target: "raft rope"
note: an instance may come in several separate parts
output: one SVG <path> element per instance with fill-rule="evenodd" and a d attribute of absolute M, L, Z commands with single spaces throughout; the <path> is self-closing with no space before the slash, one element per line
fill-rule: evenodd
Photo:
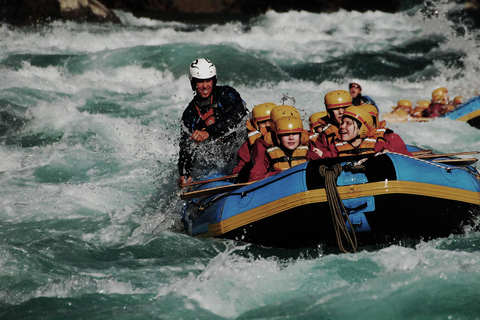
<path fill-rule="evenodd" d="M 390 151 L 386 149 L 384 149 L 384 150 L 375 154 L 375 156 L 376 156 L 388 153 L 398 155 L 412 159 L 431 165 L 445 170 L 450 173 L 451 171 L 455 169 L 459 170 L 463 170 L 471 174 L 473 170 L 468 168 L 464 166 L 444 166 L 440 164 L 438 164 L 434 162 L 421 159 L 411 156 L 400 153 Z M 477 168 L 473 167 L 471 168 L 475 168 L 475 175 L 479 176 L 480 174 L 480 173 Z M 361 159 L 366 161 L 368 159 Z"/>
<path fill-rule="evenodd" d="M 352 252 L 345 249 L 344 244 L 344 239 L 351 248 L 354 253 L 357 249 L 357 240 L 354 229 L 347 212 L 344 206 L 337 188 L 336 180 L 341 173 L 343 169 L 342 165 L 339 163 L 332 166 L 321 165 L 319 168 L 319 175 L 325 178 L 325 189 L 330 210 L 332 217 L 336 237 L 339 249 L 345 253 Z M 348 231 L 343 212 L 345 215 L 346 219 L 351 227 L 352 231 L 352 236 Z"/>

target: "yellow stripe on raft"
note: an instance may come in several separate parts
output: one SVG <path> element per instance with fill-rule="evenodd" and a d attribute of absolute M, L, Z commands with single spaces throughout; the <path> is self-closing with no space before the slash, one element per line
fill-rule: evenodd
<path fill-rule="evenodd" d="M 474 111 L 461 117 L 455 120 L 460 121 L 468 121 L 477 117 L 480 116 L 480 109 L 478 109 Z"/>
<path fill-rule="evenodd" d="M 438 198 L 480 205 L 480 193 L 466 190 L 424 183 L 405 181 L 385 181 L 338 187 L 338 190 L 342 199 L 346 199 L 370 196 L 393 194 L 406 194 Z M 289 196 L 267 204 L 251 209 L 235 216 L 224 220 L 218 223 L 210 224 L 207 232 L 197 236 L 199 237 L 210 237 L 219 236 L 240 227 L 250 224 L 254 222 L 277 214 L 284 211 L 305 205 L 325 202 L 327 201 L 325 189 L 317 189 L 303 192 Z"/>

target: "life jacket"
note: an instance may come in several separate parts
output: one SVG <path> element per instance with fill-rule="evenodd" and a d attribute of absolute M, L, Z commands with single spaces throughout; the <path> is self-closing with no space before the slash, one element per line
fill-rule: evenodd
<path fill-rule="evenodd" d="M 202 113 L 200 108 L 199 108 L 197 104 L 195 104 L 198 114 L 200 117 L 205 123 L 205 124 L 207 127 L 214 124 L 216 120 L 215 118 L 214 109 L 217 105 L 218 104 L 213 104 L 213 95 L 211 95 L 210 98 L 210 103 L 211 107 L 209 109 L 206 113 Z"/>
<path fill-rule="evenodd" d="M 376 139 L 374 136 L 369 138 L 365 138 L 359 146 L 355 147 L 348 142 L 338 141 L 335 143 L 335 147 L 338 152 L 338 157 L 345 156 L 365 154 L 375 153 L 375 149 Z"/>
<path fill-rule="evenodd" d="M 247 132 L 247 138 L 250 146 L 254 145 L 253 144 L 256 140 L 257 139 L 263 136 L 262 132 L 261 132 L 255 128 L 251 122 L 251 120 L 247 120 L 246 122 Z"/>
<path fill-rule="evenodd" d="M 378 123 L 375 134 L 375 137 L 377 141 L 382 140 L 384 140 L 385 133 L 390 129 L 386 128 L 386 121 L 384 120 Z"/>
<path fill-rule="evenodd" d="M 426 108 L 416 107 L 413 109 L 412 110 L 410 114 L 411 116 L 417 118 L 422 117 L 422 114 L 425 109 Z"/>
<path fill-rule="evenodd" d="M 271 132 L 268 132 L 267 134 L 263 136 L 264 141 L 270 146 L 273 146 L 276 142 L 277 141 L 275 136 L 276 135 Z"/>
<path fill-rule="evenodd" d="M 291 156 L 287 156 L 283 150 L 279 146 L 274 146 L 267 149 L 267 154 L 270 160 L 270 171 L 283 171 L 300 164 L 307 162 L 307 156 L 308 146 L 304 145 L 299 145 L 293 152 Z"/>
<path fill-rule="evenodd" d="M 323 129 L 322 131 L 325 133 L 328 144 L 329 144 L 333 143 L 335 139 L 336 139 L 340 140 L 341 138 L 339 134 L 339 128 L 334 125 L 330 123 L 328 123 Z"/>

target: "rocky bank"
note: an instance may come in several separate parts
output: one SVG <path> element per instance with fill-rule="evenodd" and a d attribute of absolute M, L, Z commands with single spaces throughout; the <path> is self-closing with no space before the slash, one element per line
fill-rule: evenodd
<path fill-rule="evenodd" d="M 299 1 L 295 0 L 161 0 L 0 0 L 0 23 L 6 23 L 17 26 L 33 26 L 58 20 L 100 23 L 120 23 L 119 19 L 111 9 L 117 9 L 133 13 L 135 16 L 166 20 L 191 21 L 199 21 L 220 23 L 241 17 L 243 18 L 264 13 L 269 10 L 284 12 L 291 10 L 302 10 L 312 12 L 334 12 L 341 9 L 360 12 L 373 11 L 396 12 L 402 9 L 405 5 L 412 4 L 412 0 L 318 0 Z M 480 0 L 468 0 L 460 3 L 464 5 L 466 14 L 480 26 Z M 436 1 L 423 1 L 425 7 L 435 11 Z"/>

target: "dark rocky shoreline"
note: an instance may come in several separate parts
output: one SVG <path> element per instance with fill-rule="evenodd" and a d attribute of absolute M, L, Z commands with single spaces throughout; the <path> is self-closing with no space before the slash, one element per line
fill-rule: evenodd
<path fill-rule="evenodd" d="M 0 0 L 0 22 L 15 26 L 33 26 L 40 25 L 54 21 L 74 21 L 92 23 L 122 23 L 112 10 L 116 9 L 130 12 L 136 16 L 168 21 L 215 23 L 246 19 L 273 10 L 279 12 L 286 12 L 292 10 L 300 10 L 319 13 L 328 13 L 341 10 L 365 12 L 370 11 L 397 12 L 409 5 L 422 3 L 422 1 L 410 0 L 315 0 L 302 1 L 294 0 L 204 0 L 200 1 L 182 0 Z M 466 14 L 473 20 L 476 25 L 480 27 L 480 0 L 469 0 L 465 2 L 458 2 L 464 4 Z M 425 7 L 435 7 L 435 1 L 424 1 Z"/>

